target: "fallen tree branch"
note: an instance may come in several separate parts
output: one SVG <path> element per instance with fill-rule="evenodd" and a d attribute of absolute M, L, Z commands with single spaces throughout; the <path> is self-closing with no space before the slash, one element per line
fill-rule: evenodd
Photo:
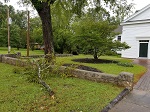
<path fill-rule="evenodd" d="M 38 68 L 38 75 L 39 81 L 46 89 L 51 97 L 54 99 L 54 93 L 50 87 L 46 82 L 42 80 L 41 75 L 41 71 L 42 71 L 40 66 L 37 62 L 36 64 Z"/>

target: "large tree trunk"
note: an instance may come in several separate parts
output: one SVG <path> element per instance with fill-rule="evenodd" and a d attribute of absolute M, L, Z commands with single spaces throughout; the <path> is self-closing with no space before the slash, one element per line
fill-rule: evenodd
<path fill-rule="evenodd" d="M 51 15 L 50 4 L 49 6 L 48 2 L 41 2 L 37 0 L 31 0 L 32 3 L 36 9 L 40 17 L 42 22 L 43 36 L 44 43 L 45 47 L 45 54 L 54 54 L 53 39 L 52 24 L 51 19 Z"/>

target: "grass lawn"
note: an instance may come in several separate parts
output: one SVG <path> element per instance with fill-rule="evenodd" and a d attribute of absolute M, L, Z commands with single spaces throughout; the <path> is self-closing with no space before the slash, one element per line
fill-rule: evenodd
<path fill-rule="evenodd" d="M 57 62 L 60 63 L 68 63 L 72 64 L 72 63 L 76 64 L 80 64 L 83 65 L 88 66 L 99 69 L 100 70 L 105 73 L 117 75 L 121 72 L 123 71 L 128 72 L 130 72 L 134 74 L 135 78 L 134 77 L 134 82 L 137 82 L 143 73 L 145 73 L 146 69 L 145 67 L 137 65 L 134 65 L 134 67 L 128 67 L 118 66 L 117 64 L 113 63 L 105 64 L 107 63 L 100 64 L 84 63 L 75 62 L 71 61 L 72 59 L 83 58 L 94 58 L 90 55 L 77 55 L 79 56 L 65 57 L 57 57 Z M 121 58 L 116 56 L 102 56 L 99 58 L 103 59 L 112 60 L 122 62 L 126 62 L 131 63 L 132 61 L 133 60 Z M 11 53 L 22 52 L 20 53 L 24 56 L 26 56 L 26 49 L 22 49 L 18 50 L 16 48 L 12 48 L 11 51 Z M 35 51 L 30 51 L 30 55 L 33 55 L 44 54 L 44 51 L 42 50 L 33 50 Z M 7 48 L 5 47 L 0 47 L 0 54 L 7 54 Z"/>
<path fill-rule="evenodd" d="M 26 56 L 27 54 L 27 50 L 25 49 L 21 49 L 17 50 L 17 48 L 11 48 L 11 53 L 21 52 L 22 57 L 23 56 Z M 44 54 L 44 51 L 42 50 L 33 50 L 35 51 L 30 50 L 29 53 L 31 55 L 37 55 Z M 0 54 L 7 54 L 8 52 L 8 48 L 6 47 L 0 47 Z"/>
<path fill-rule="evenodd" d="M 134 82 L 137 82 L 141 76 L 142 74 L 146 72 L 146 68 L 142 66 L 138 65 L 135 65 L 134 63 L 134 67 L 128 67 L 118 66 L 117 64 L 113 63 L 104 63 L 100 64 L 92 63 L 84 63 L 76 62 L 72 61 L 72 59 L 83 58 L 94 58 L 90 55 L 78 55 L 80 56 L 64 57 L 57 57 L 57 62 L 60 63 L 68 63 L 72 64 L 71 63 L 83 65 L 93 67 L 98 69 L 105 73 L 117 75 L 121 72 L 126 71 L 124 72 L 129 72 L 133 73 L 135 77 L 134 78 Z M 129 59 L 126 59 L 115 56 L 101 56 L 100 59 L 104 59 L 117 61 L 125 63 L 125 62 L 130 63 L 133 61 Z"/>
<path fill-rule="evenodd" d="M 123 90 L 123 88 L 115 86 L 111 84 L 103 83 L 98 83 L 80 79 L 74 78 L 62 78 L 58 76 L 52 77 L 46 80 L 47 83 L 51 86 L 55 93 L 56 97 L 55 99 L 50 99 L 47 93 L 40 84 L 30 83 L 26 81 L 26 76 L 24 75 L 18 74 L 14 74 L 13 72 L 14 66 L 9 65 L 1 63 L 0 64 L 0 70 L 1 68 L 0 75 L 0 91 L 1 89 L 0 96 L 0 110 L 3 112 L 56 112 L 68 112 L 72 110 L 73 111 L 77 112 L 81 111 L 86 112 L 98 112 L 114 98 Z"/>

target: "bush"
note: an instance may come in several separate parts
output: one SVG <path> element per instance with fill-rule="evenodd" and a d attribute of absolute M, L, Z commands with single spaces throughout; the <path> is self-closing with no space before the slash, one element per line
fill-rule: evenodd
<path fill-rule="evenodd" d="M 116 64 L 119 66 L 130 67 L 134 67 L 132 63 L 124 63 L 120 62 Z"/>

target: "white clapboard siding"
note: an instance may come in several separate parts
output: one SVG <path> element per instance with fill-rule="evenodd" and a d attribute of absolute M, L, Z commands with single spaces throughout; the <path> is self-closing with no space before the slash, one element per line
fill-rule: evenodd
<path fill-rule="evenodd" d="M 122 42 L 126 42 L 131 48 L 126 50 L 123 50 L 122 53 L 122 57 L 131 58 L 138 58 L 139 56 L 139 40 L 150 40 L 150 23 L 146 23 L 148 24 L 141 24 L 127 25 L 123 26 L 122 41 Z M 150 58 L 150 54 L 149 53 L 148 56 L 148 58 Z M 149 51 L 147 52 L 150 53 L 150 51 L 149 47 L 148 49 Z M 150 48 L 150 45 L 149 46 Z"/>
<path fill-rule="evenodd" d="M 122 22 L 121 25 L 123 26 L 122 33 L 122 42 L 126 42 L 131 48 L 126 50 L 123 50 L 122 53 L 122 57 L 129 58 L 139 58 L 139 50 L 140 44 L 139 40 L 149 40 L 148 47 L 148 54 L 147 58 L 150 59 L 150 4 L 148 5 L 139 11 L 135 13 L 131 16 Z"/>

